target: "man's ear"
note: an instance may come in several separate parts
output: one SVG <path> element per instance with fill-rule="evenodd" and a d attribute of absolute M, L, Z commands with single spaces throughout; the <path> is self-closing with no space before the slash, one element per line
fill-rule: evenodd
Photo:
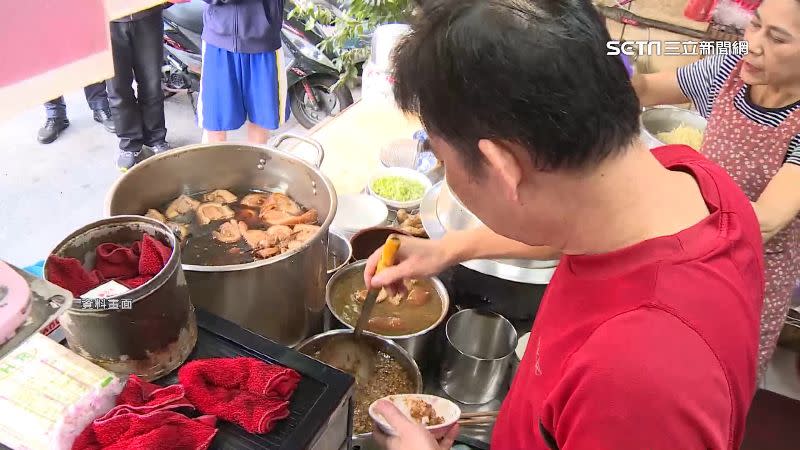
<path fill-rule="evenodd" d="M 522 180 L 522 168 L 514 152 L 507 142 L 484 139 L 480 139 L 477 146 L 486 160 L 487 168 L 500 178 L 507 195 L 510 200 L 515 201 L 519 201 L 519 187 Z"/>

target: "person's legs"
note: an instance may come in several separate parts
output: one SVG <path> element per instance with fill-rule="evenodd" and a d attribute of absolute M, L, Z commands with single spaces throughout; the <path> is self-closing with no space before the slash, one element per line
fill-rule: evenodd
<path fill-rule="evenodd" d="M 247 134 L 249 143 L 258 144 L 266 144 L 270 135 L 270 131 L 256 124 L 251 122 L 247 122 Z"/>
<path fill-rule="evenodd" d="M 133 50 L 133 69 L 137 85 L 138 104 L 142 122 L 144 144 L 153 147 L 159 152 L 167 150 L 166 139 L 167 130 L 165 124 L 164 97 L 161 80 L 161 69 L 163 62 L 163 25 L 162 16 L 160 12 L 143 18 L 132 23 L 131 34 Z"/>
<path fill-rule="evenodd" d="M 242 83 L 244 95 L 244 99 L 249 121 L 248 126 L 248 141 L 255 144 L 261 144 L 266 143 L 269 137 L 269 130 L 275 130 L 286 121 L 286 87 L 285 78 L 281 76 L 283 68 L 279 57 L 280 50 L 272 52 L 267 52 L 256 54 L 240 54 L 242 65 Z"/>
<path fill-rule="evenodd" d="M 37 140 L 43 144 L 49 144 L 56 140 L 60 133 L 70 125 L 66 113 L 66 105 L 63 96 L 44 103 L 47 117 L 45 124 L 38 130 Z"/>
<path fill-rule="evenodd" d="M 121 170 L 127 170 L 135 164 L 140 156 L 143 144 L 143 134 L 142 119 L 132 86 L 133 80 L 133 55 L 132 38 L 129 32 L 131 23 L 127 22 L 111 22 L 110 26 L 113 61 L 115 74 L 107 83 L 109 101 L 116 128 L 117 135 L 120 140 L 117 164 Z"/>
<path fill-rule="evenodd" d="M 58 119 L 65 119 L 67 118 L 65 101 L 63 96 L 54 99 L 49 101 L 44 104 L 46 112 L 47 118 Z"/>
<path fill-rule="evenodd" d="M 202 68 L 200 92 L 197 109 L 198 117 L 198 124 L 204 131 L 204 142 L 216 143 L 223 142 L 227 139 L 227 131 L 239 129 L 245 122 L 246 114 L 240 80 L 241 68 L 236 54 L 207 44 L 203 42 L 203 64 Z"/>
<path fill-rule="evenodd" d="M 227 141 L 227 131 L 212 131 L 204 130 L 203 143 L 218 143 Z"/>
<path fill-rule="evenodd" d="M 84 86 L 84 91 L 87 102 L 90 108 L 93 112 L 93 118 L 96 122 L 101 123 L 110 133 L 115 133 L 115 126 L 110 111 L 108 98 L 105 81 Z"/>

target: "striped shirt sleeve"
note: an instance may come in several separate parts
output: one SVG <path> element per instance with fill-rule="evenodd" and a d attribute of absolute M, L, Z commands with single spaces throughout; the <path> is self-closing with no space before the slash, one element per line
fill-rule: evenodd
<path fill-rule="evenodd" d="M 700 114 L 707 119 L 711 115 L 712 107 L 722 86 L 735 67 L 742 55 L 712 55 L 693 63 L 679 68 L 677 72 L 677 80 L 682 91 L 692 102 Z"/>
<path fill-rule="evenodd" d="M 788 153 L 786 158 L 784 162 L 793 164 L 800 165 L 800 134 L 798 134 L 790 141 Z"/>

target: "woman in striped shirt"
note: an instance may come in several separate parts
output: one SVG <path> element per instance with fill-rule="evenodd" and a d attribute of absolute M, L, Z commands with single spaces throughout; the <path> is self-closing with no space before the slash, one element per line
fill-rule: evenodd
<path fill-rule="evenodd" d="M 764 0 L 744 34 L 750 52 L 746 55 L 715 55 L 674 71 L 634 76 L 633 83 L 642 105 L 677 104 L 691 101 L 708 122 L 701 152 L 725 168 L 750 198 L 760 221 L 764 243 L 767 283 L 761 322 L 761 337 L 758 366 L 759 378 L 763 378 L 768 362 L 772 355 L 790 303 L 792 294 L 800 279 L 800 149 L 800 0 Z"/>

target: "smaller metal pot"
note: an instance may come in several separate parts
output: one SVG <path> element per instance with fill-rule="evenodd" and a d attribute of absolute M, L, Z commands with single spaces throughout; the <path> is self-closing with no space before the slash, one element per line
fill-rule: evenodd
<path fill-rule="evenodd" d="M 448 312 L 450 305 L 449 295 L 443 283 L 436 277 L 429 278 L 442 302 L 442 311 L 440 317 L 430 326 L 416 333 L 398 336 L 388 336 L 378 335 L 384 338 L 392 340 L 408 352 L 418 364 L 424 365 L 429 359 L 430 351 L 435 350 L 434 339 L 434 331 L 444 320 Z M 330 279 L 326 287 L 326 303 L 334 320 L 350 329 L 354 327 L 345 322 L 334 310 L 332 303 L 332 297 L 334 288 L 341 280 L 354 272 L 363 273 L 366 263 L 365 259 L 345 266 Z"/>
<path fill-rule="evenodd" d="M 511 362 L 517 342 L 517 333 L 512 324 L 499 314 L 472 309 L 467 309 L 454 314 L 448 321 L 446 327 L 447 345 L 440 375 L 440 383 L 443 390 L 451 397 L 465 404 L 484 404 L 496 398 L 507 380 Z"/>
<path fill-rule="evenodd" d="M 369 332 L 363 332 L 362 337 L 368 340 L 371 345 L 377 350 L 382 351 L 396 360 L 408 373 L 414 386 L 414 393 L 422 393 L 424 385 L 420 370 L 413 358 L 401 347 L 395 343 L 387 339 Z M 352 335 L 352 330 L 332 330 L 327 332 L 313 336 L 299 344 L 296 348 L 297 351 L 313 358 L 316 353 L 325 345 L 342 337 Z M 365 433 L 353 436 L 354 444 L 360 443 L 360 445 L 374 445 L 372 438 L 372 433 Z"/>
<path fill-rule="evenodd" d="M 174 370 L 184 362 L 194 347 L 197 339 L 197 329 L 194 307 L 190 299 L 188 287 L 180 263 L 180 247 L 173 232 L 163 224 L 150 218 L 135 216 L 115 216 L 89 224 L 72 233 L 54 248 L 51 254 L 76 259 L 82 263 L 94 265 L 95 249 L 103 243 L 129 244 L 141 240 L 146 233 L 172 249 L 172 254 L 161 271 L 146 283 L 123 294 L 105 299 L 77 299 L 73 305 L 59 320 L 65 331 L 67 342 L 72 351 L 106 369 L 121 375 L 134 374 L 147 381 L 156 379 Z M 43 273 L 48 274 L 49 266 L 46 262 Z"/>
<path fill-rule="evenodd" d="M 667 145 L 656 137 L 657 133 L 668 132 L 673 130 L 682 124 L 692 127 L 704 132 L 707 125 L 707 120 L 697 113 L 690 110 L 673 106 L 659 106 L 647 109 L 641 114 L 642 132 L 642 136 L 649 148 L 654 148 Z"/>
<path fill-rule="evenodd" d="M 329 279 L 339 270 L 348 264 L 352 256 L 353 250 L 349 240 L 337 233 L 333 232 L 329 232 L 328 235 L 327 248 L 328 256 L 327 277 Z"/>

